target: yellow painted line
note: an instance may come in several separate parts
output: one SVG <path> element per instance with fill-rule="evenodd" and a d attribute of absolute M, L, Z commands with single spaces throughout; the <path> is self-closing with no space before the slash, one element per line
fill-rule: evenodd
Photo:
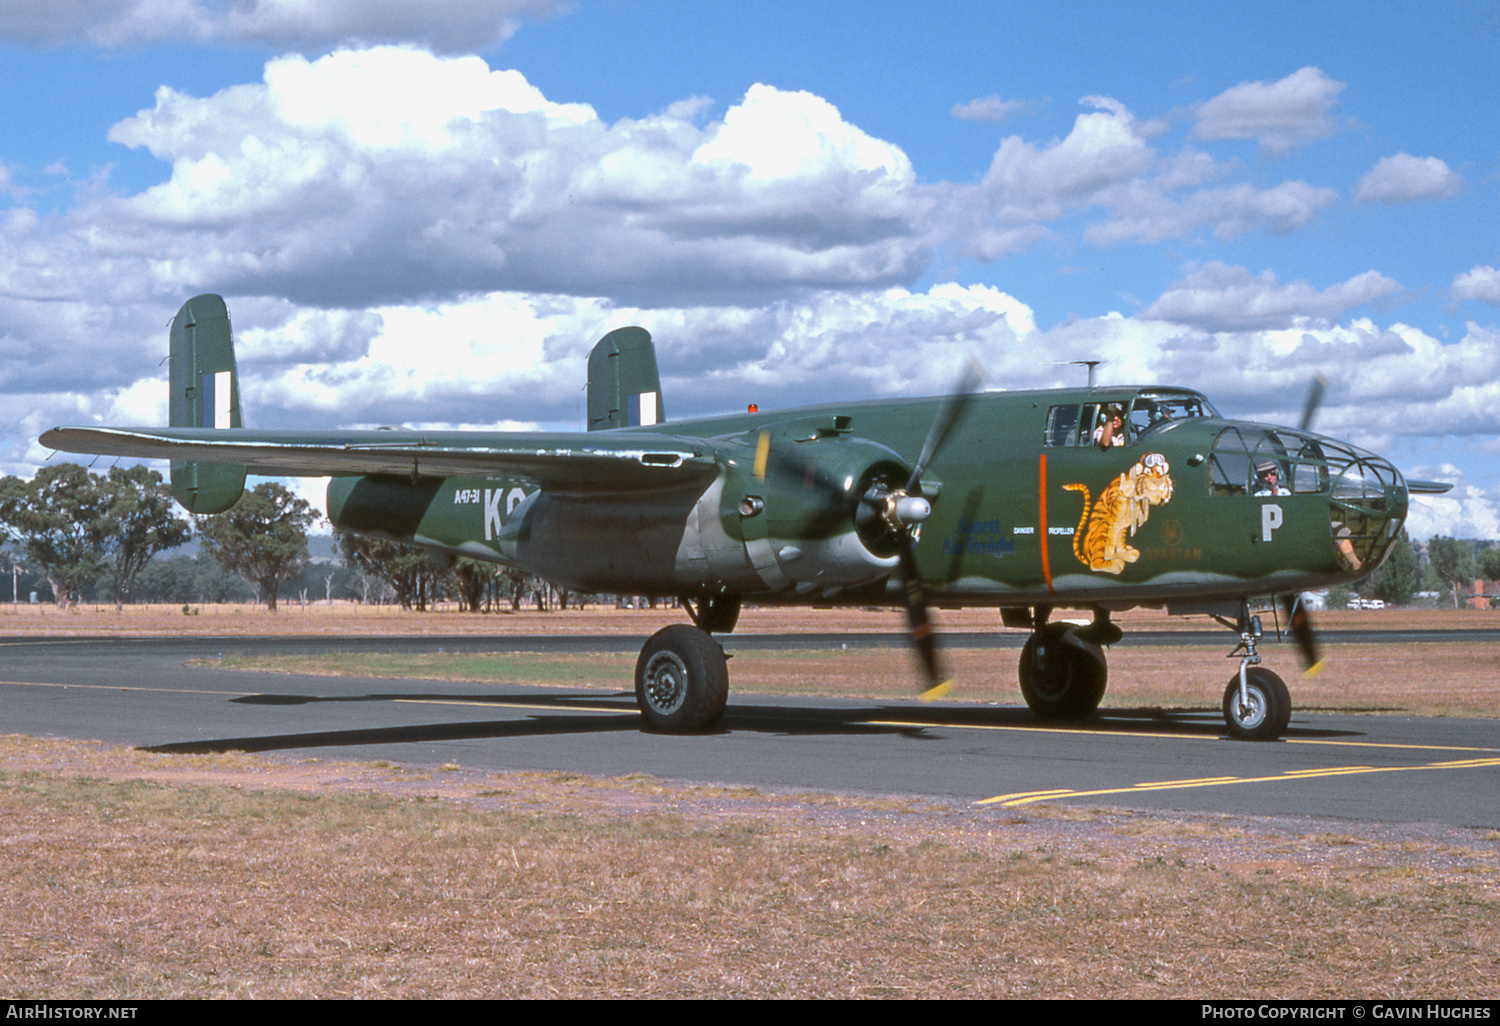
<path fill-rule="evenodd" d="M 1138 784 L 1127 787 L 1080 791 L 1025 792 L 996 796 L 978 801 L 977 805 L 997 804 L 1010 807 L 1051 799 L 1092 797 L 1162 790 L 1237 784 L 1284 782 L 1345 775 L 1491 767 L 1500 767 L 1500 758 L 1443 761 L 1415 766 L 1393 767 L 1336 767 L 1307 770 L 1295 770 L 1270 776 L 1246 777 L 1199 778 Z"/>
<path fill-rule="evenodd" d="M 1054 796 L 1068 795 L 1074 793 L 1069 789 L 1053 789 L 1040 791 L 1018 793 L 1014 795 L 1004 796 L 1011 798 L 1027 797 L 1039 800 Z"/>
<path fill-rule="evenodd" d="M 1352 774 L 1362 772 L 1374 772 L 1379 771 L 1377 767 L 1363 766 L 1314 769 L 1290 770 L 1284 774 L 1288 777 L 1308 777 L 1332 775 Z"/>
<path fill-rule="evenodd" d="M 1423 745 L 1351 741 L 1287 738 L 1283 738 L 1284 742 L 1290 744 L 1309 744 L 1316 745 L 1421 750 L 1492 752 L 1500 750 L 1494 747 Z"/>
<path fill-rule="evenodd" d="M 1186 741 L 1224 741 L 1224 735 L 1219 733 L 1186 734 L 1168 731 L 1113 730 L 1096 726 L 1092 728 L 1006 725 L 934 721 L 869 720 L 869 725 L 905 728 L 932 728 L 941 727 L 953 729 L 1078 734 L 1100 737 L 1118 737 L 1167 738 Z M 1295 738 L 1284 738 L 1284 743 L 1295 744 L 1411 750 L 1415 751 L 1500 752 L 1500 747 L 1488 746 L 1423 745 Z"/>

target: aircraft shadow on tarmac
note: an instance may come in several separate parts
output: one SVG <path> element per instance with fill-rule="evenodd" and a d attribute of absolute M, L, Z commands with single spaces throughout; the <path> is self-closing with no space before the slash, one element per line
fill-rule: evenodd
<path fill-rule="evenodd" d="M 544 707 L 553 710 L 521 719 L 461 721 L 210 739 L 145 746 L 143 750 L 159 753 L 190 754 L 275 751 L 331 747 L 646 731 L 631 692 L 578 695 L 487 695 L 410 692 L 329 697 L 292 694 L 241 694 L 230 701 L 246 705 L 296 705 L 355 702 L 462 702 L 469 705 Z M 698 737 L 750 732 L 778 735 L 902 735 L 915 740 L 939 740 L 936 729 L 971 727 L 1042 729 L 1048 728 L 1024 707 L 912 707 L 904 704 L 840 708 L 757 704 L 729 707 L 717 728 Z M 1091 720 L 1061 726 L 1072 734 L 1168 734 L 1227 738 L 1217 708 L 1106 709 Z M 1325 738 L 1361 736 L 1362 731 L 1292 726 L 1285 738 Z"/>

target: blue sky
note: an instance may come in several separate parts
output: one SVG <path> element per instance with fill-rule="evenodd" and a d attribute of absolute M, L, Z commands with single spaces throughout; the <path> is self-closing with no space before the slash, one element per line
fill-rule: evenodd
<path fill-rule="evenodd" d="M 670 416 L 858 397 L 942 391 L 968 355 L 980 358 L 994 387 L 1039 387 L 1072 381 L 1058 361 L 1102 357 L 1101 379 L 1197 386 L 1231 414 L 1292 423 L 1315 372 L 1331 380 L 1319 429 L 1391 456 L 1411 475 L 1456 481 L 1452 497 L 1422 500 L 1412 533 L 1500 537 L 1500 148 L 1492 106 L 1500 84 L 1500 14 L 1483 3 L 846 4 L 429 0 L 66 0 L 0 8 L 0 424 L 0 464 L 24 475 L 46 457 L 35 436 L 57 422 L 151 423 L 165 417 L 164 324 L 184 299 L 203 290 L 226 295 L 239 339 L 248 422 L 255 426 L 349 426 L 379 423 L 579 427 L 584 355 L 599 333 L 632 322 L 658 338 Z"/>

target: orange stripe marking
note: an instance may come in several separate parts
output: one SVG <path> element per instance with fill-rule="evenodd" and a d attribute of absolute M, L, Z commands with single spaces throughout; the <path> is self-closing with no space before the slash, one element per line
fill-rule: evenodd
<path fill-rule="evenodd" d="M 1045 581 L 1049 591 L 1055 594 L 1051 578 L 1048 546 L 1049 538 L 1047 510 L 1047 494 L 1046 453 L 1039 455 L 1039 517 L 1038 530 L 1042 567 Z"/>

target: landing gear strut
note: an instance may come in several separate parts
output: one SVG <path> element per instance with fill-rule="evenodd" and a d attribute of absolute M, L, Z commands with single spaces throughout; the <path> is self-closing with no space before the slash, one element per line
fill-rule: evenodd
<path fill-rule="evenodd" d="M 683 607 L 695 625 L 707 633 L 730 634 L 736 625 L 741 608 L 741 602 L 738 595 L 730 594 L 718 594 L 704 597 L 696 600 L 685 597 L 680 600 Z"/>
<path fill-rule="evenodd" d="M 636 666 L 635 685 L 637 703 L 650 729 L 664 732 L 683 733 L 707 730 L 718 722 L 726 706 L 729 685 L 726 656 L 721 646 L 700 628 L 684 624 L 673 624 L 655 633 L 642 649 Z"/>
<path fill-rule="evenodd" d="M 1260 619 L 1249 615 L 1248 607 L 1242 606 L 1238 628 L 1240 643 L 1231 655 L 1241 655 L 1239 672 L 1230 679 L 1223 698 L 1223 712 L 1230 734 L 1237 738 L 1248 740 L 1274 740 L 1280 737 L 1290 722 L 1291 699 L 1284 681 L 1276 674 L 1260 665 L 1257 643 L 1262 635 Z"/>
<path fill-rule="evenodd" d="M 1041 719 L 1052 721 L 1082 720 L 1092 715 L 1102 700 L 1107 684 L 1107 667 L 1102 647 L 1090 639 L 1090 633 L 1099 623 L 1081 629 L 1065 623 L 1046 624 L 1047 609 L 1036 610 L 1033 634 L 1023 647 L 1019 665 L 1020 690 L 1029 708 Z M 1102 621 L 1109 627 L 1107 614 Z"/>

